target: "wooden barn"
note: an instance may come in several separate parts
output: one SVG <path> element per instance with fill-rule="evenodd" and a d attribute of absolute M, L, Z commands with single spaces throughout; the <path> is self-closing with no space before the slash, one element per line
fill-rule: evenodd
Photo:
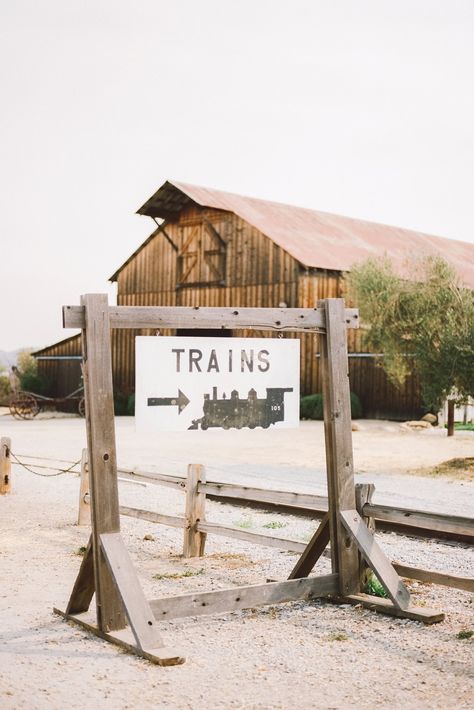
<path fill-rule="evenodd" d="M 474 287 L 474 245 L 397 228 L 176 182 L 166 182 L 137 212 L 154 220 L 155 228 L 149 238 L 119 267 L 110 280 L 117 283 L 117 305 L 130 305 L 273 307 L 314 307 L 320 298 L 341 296 L 344 292 L 344 276 L 354 264 L 372 256 L 386 255 L 401 267 L 408 256 L 436 253 L 450 261 L 468 286 Z M 410 379 L 401 390 L 389 383 L 374 354 L 364 351 L 362 330 L 349 333 L 349 357 L 351 388 L 359 396 L 366 416 L 398 419 L 417 416 L 422 410 L 417 383 Z M 120 330 L 112 333 L 114 384 L 117 392 L 126 395 L 134 391 L 134 336 L 149 332 Z M 317 339 L 308 334 L 287 334 L 301 339 L 301 393 L 321 392 Z M 246 335 L 240 331 L 210 332 L 206 335 Z M 255 336 L 272 337 L 267 333 L 253 332 Z M 176 331 L 178 335 L 189 335 L 189 331 Z M 161 335 L 176 334 L 168 330 Z"/>

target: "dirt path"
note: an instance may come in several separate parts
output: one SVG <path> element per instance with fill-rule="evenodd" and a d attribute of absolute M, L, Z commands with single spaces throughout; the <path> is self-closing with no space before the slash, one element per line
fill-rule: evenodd
<path fill-rule="evenodd" d="M 419 584 L 411 586 L 417 603 L 446 610 L 446 622 L 430 627 L 407 621 L 376 616 L 370 612 L 325 604 L 291 604 L 212 617 L 171 622 L 161 625 L 167 643 L 184 651 L 188 661 L 181 667 L 161 669 L 128 655 L 72 627 L 50 612 L 67 599 L 81 559 L 76 553 L 87 540 L 88 530 L 76 527 L 78 478 L 70 474 L 50 479 L 37 477 L 14 467 L 15 494 L 0 498 L 1 639 L 0 702 L 1 709 L 168 708 L 344 708 L 348 707 L 471 708 L 474 689 L 474 641 L 457 639 L 458 632 L 474 628 L 474 601 L 470 593 Z M 181 532 L 125 518 L 122 531 L 148 597 L 258 582 L 270 576 L 284 579 L 296 557 L 279 551 L 210 536 L 205 558 L 185 562 L 180 556 Z M 300 482 L 299 474 L 324 470 L 320 423 L 305 424 L 299 431 L 270 440 L 250 432 L 235 445 L 227 438 L 190 439 L 180 445 L 171 436 L 150 442 L 134 434 L 130 420 L 118 420 L 119 460 L 127 465 L 157 463 L 159 468 L 182 471 L 186 463 L 196 457 L 230 476 L 251 464 L 256 475 L 260 465 L 275 474 L 280 469 L 298 472 L 298 484 L 306 488 L 310 479 Z M 373 478 L 402 481 L 407 497 L 422 480 L 405 474 L 414 457 L 428 464 L 472 453 L 474 437 L 447 440 L 437 435 L 402 435 L 371 424 L 354 435 L 356 459 Z M 0 420 L 0 434 L 11 436 L 16 452 L 77 459 L 85 440 L 83 422 L 75 419 L 9 423 L 6 417 Z M 462 574 L 474 573 L 473 549 L 410 540 L 393 535 L 380 535 L 380 541 L 392 559 Z M 122 485 L 123 503 L 181 515 L 184 501 L 179 493 L 165 488 Z M 254 530 L 270 532 L 263 526 L 277 519 L 274 515 L 209 503 L 208 519 L 236 524 L 246 519 Z M 448 505 L 460 505 L 472 495 L 472 484 L 435 479 Z M 315 524 L 288 516 L 281 518 L 284 537 L 307 539 Z M 318 571 L 328 571 L 328 563 L 323 559 Z M 155 539 L 143 541 L 146 533 Z"/>

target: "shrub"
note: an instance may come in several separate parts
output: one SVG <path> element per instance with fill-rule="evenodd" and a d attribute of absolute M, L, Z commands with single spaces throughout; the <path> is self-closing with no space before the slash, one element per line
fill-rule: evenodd
<path fill-rule="evenodd" d="M 127 406 L 128 398 L 126 394 L 122 392 L 118 392 L 114 394 L 114 414 L 117 416 L 125 416 L 127 413 Z"/>
<path fill-rule="evenodd" d="M 302 397 L 300 401 L 300 418 L 302 419 L 323 420 L 323 394 L 313 394 Z M 351 415 L 354 420 L 362 417 L 362 407 L 359 397 L 352 391 L 350 395 L 351 403 Z"/>
<path fill-rule="evenodd" d="M 1 373 L 0 378 L 0 406 L 8 406 L 10 397 L 11 391 L 10 385 L 8 377 Z"/>
<path fill-rule="evenodd" d="M 129 416 L 134 416 L 135 412 L 135 394 L 131 394 L 128 398 L 127 403 L 126 414 Z"/>

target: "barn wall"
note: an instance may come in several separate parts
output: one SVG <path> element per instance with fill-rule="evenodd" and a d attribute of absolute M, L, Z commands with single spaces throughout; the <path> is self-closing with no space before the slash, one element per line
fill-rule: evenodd
<path fill-rule="evenodd" d="M 51 397 L 65 397 L 79 387 L 82 383 L 82 379 L 81 364 L 80 360 L 46 360 L 38 359 L 38 373 L 46 378 L 49 384 L 46 394 Z M 81 336 L 77 335 L 43 349 L 34 354 L 35 356 L 62 357 L 81 355 Z"/>
<path fill-rule="evenodd" d="M 181 212 L 179 220 L 165 225 L 166 233 L 178 252 L 162 233 L 154 236 L 118 274 L 118 305 L 275 307 L 284 302 L 289 307 L 314 307 L 321 298 L 343 296 L 343 282 L 341 273 L 321 270 L 305 270 L 294 259 L 256 229 L 232 213 L 194 208 Z M 366 416 L 381 416 L 401 419 L 418 415 L 420 411 L 419 388 L 411 378 L 401 390 L 388 383 L 386 375 L 374 359 L 355 355 L 364 351 L 361 330 L 348 330 L 349 364 L 351 387 L 360 397 Z M 117 390 L 127 395 L 134 391 L 134 336 L 141 334 L 153 334 L 149 331 L 124 331 L 112 332 L 114 383 Z M 308 334 L 287 334 L 283 337 L 299 337 L 301 341 L 301 393 L 321 392 L 318 337 Z M 227 245 L 225 265 L 215 256 L 214 268 L 194 262 L 193 243 L 201 239 L 209 250 L 219 251 L 219 240 L 214 237 L 210 224 Z M 278 337 L 267 332 L 233 331 L 234 336 Z M 177 285 L 179 273 L 183 274 L 188 268 L 191 284 Z M 180 266 L 178 254 L 184 250 L 185 256 Z M 163 335 L 174 334 L 167 330 Z"/>

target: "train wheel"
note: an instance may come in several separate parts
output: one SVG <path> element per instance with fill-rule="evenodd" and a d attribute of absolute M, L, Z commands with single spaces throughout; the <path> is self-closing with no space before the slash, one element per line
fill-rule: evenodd
<path fill-rule="evenodd" d="M 201 422 L 201 429 L 203 430 L 207 430 L 208 428 L 208 427 L 207 423 L 203 422 Z"/>

